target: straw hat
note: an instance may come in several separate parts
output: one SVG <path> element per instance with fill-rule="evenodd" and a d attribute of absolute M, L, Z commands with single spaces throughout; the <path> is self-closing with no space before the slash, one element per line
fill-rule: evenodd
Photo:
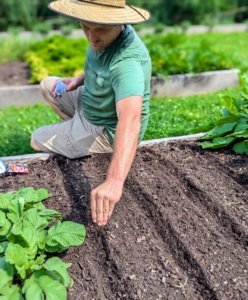
<path fill-rule="evenodd" d="M 48 6 L 51 10 L 63 15 L 79 20 L 85 21 L 93 23 L 112 25 L 121 24 L 136 24 L 141 23 L 147 21 L 150 17 L 150 13 L 146 10 L 129 5 L 126 5 L 126 0 L 59 0 L 49 4 Z"/>

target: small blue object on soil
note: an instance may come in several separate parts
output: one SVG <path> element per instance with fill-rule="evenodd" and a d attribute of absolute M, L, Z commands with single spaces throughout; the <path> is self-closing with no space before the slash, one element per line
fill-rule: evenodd
<path fill-rule="evenodd" d="M 57 82 L 55 89 L 56 90 L 54 90 L 57 95 L 61 95 L 66 92 L 66 88 L 67 86 L 64 82 L 58 81 Z"/>

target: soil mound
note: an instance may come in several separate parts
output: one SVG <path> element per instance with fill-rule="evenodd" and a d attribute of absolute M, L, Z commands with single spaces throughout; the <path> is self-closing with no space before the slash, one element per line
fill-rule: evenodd
<path fill-rule="evenodd" d="M 11 86 L 29 85 L 29 79 L 31 75 L 30 68 L 28 64 L 24 62 L 14 61 L 12 62 L 8 62 L 1 64 L 0 65 L 0 87 Z"/>
<path fill-rule="evenodd" d="M 87 232 L 86 242 L 78 247 L 72 247 L 60 255 L 65 262 L 72 262 L 69 272 L 76 284 L 68 290 L 68 299 L 73 300 L 80 299 L 91 300 L 142 299 L 146 300 L 165 299 L 212 299 L 248 299 L 248 193 L 248 155 L 238 154 L 229 149 L 214 151 L 202 150 L 196 141 L 179 141 L 170 143 L 139 147 L 133 165 L 126 181 L 122 199 L 118 204 L 108 225 L 101 228 L 91 222 L 90 211 L 90 190 L 104 180 L 111 156 L 99 154 L 90 157 L 72 160 L 57 155 L 52 156 L 46 161 L 35 161 L 29 163 L 30 174 L 0 174 L 0 193 L 25 187 L 45 188 L 54 195 L 44 202 L 46 207 L 55 209 L 61 213 L 64 219 L 85 224 Z"/>

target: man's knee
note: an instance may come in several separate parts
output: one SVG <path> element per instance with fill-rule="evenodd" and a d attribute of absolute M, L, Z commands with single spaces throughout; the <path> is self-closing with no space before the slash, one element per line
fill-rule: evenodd
<path fill-rule="evenodd" d="M 57 105 L 55 100 L 54 100 L 52 95 L 50 91 L 53 83 L 56 79 L 57 78 L 51 77 L 47 77 L 41 81 L 40 84 L 40 90 L 41 94 L 42 94 L 49 104 L 52 104 L 50 103 Z"/>
<path fill-rule="evenodd" d="M 30 145 L 33 149 L 37 151 L 41 151 L 36 145 L 33 139 L 34 138 L 31 138 Z"/>
<path fill-rule="evenodd" d="M 40 83 L 40 91 L 45 98 L 47 99 L 47 96 L 50 96 L 48 91 L 46 87 L 44 82 L 45 80 L 44 78 Z"/>

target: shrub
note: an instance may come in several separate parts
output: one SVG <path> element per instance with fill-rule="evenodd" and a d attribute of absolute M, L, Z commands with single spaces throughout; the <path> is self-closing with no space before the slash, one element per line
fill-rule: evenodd
<path fill-rule="evenodd" d="M 187 37 L 185 34 L 171 33 L 164 35 L 146 35 L 143 40 L 149 50 L 152 62 L 152 71 L 154 75 L 160 75 L 164 76 L 177 74 L 194 73 L 227 69 L 229 69 L 241 64 L 239 60 L 233 56 L 233 58 L 223 50 L 216 50 L 213 44 L 206 40 L 202 40 L 199 44 L 190 45 L 186 43 Z"/>
<path fill-rule="evenodd" d="M 52 75 L 62 77 L 70 77 L 75 76 L 82 72 L 84 63 L 86 56 L 86 51 L 88 43 L 86 39 L 69 39 L 63 36 L 54 35 L 54 36 L 45 38 L 45 39 L 36 43 L 32 45 L 29 51 L 25 54 L 25 58 L 26 62 L 30 64 L 32 77 L 31 75 L 30 83 L 35 83 L 39 82 L 47 76 Z"/>

